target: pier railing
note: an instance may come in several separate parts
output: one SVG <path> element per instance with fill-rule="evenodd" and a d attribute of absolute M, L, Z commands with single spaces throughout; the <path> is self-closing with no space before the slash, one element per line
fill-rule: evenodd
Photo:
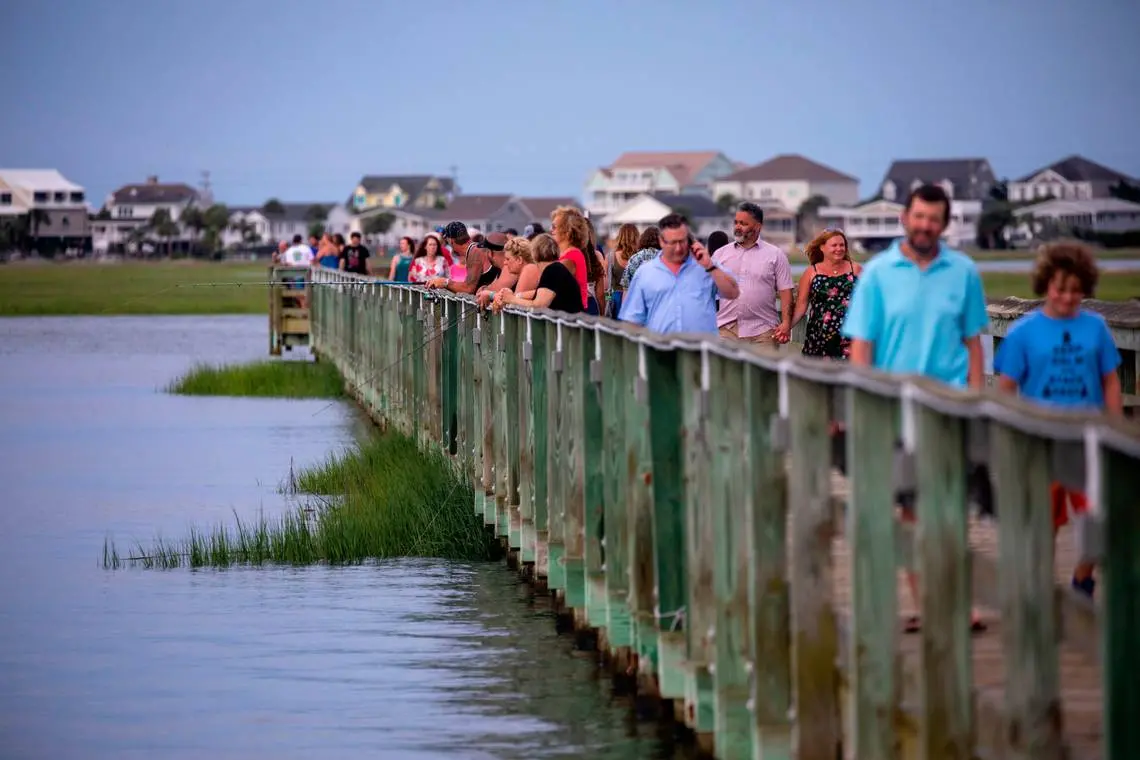
<path fill-rule="evenodd" d="M 312 344 L 323 360 L 334 361 L 375 419 L 453 454 L 458 469 L 476 485 L 475 511 L 503 537 L 522 565 L 566 603 L 580 626 L 600 629 L 606 650 L 639 671 L 641 684 L 684 707 L 684 719 L 725 758 L 835 758 L 838 746 L 863 759 L 1094 756 L 1123 760 L 1140 756 L 1140 436 L 1126 421 L 1049 411 L 1020 401 L 827 362 L 771 354 L 709 336 L 661 335 L 604 319 L 538 310 L 478 311 L 471 299 L 329 271 L 313 275 Z M 1091 612 L 1103 654 L 1103 688 L 1095 696 L 1103 727 L 1065 730 L 1062 604 L 1055 576 L 1050 490 L 1056 451 L 1075 451 L 1093 511 L 1079 537 L 1081 554 L 1101 561 L 1100 608 Z M 997 620 L 990 648 L 1005 676 L 995 695 L 975 683 L 986 674 L 971 633 L 972 567 L 967 472 L 978 459 L 988 464 L 997 503 Z M 920 575 L 921 633 L 905 638 L 899 631 L 898 564 L 910 562 Z M 916 492 L 917 525 L 912 560 L 902 557 L 894 509 L 895 492 L 904 485 Z M 846 484 L 834 471 L 830 427 L 839 418 L 846 424 Z"/>

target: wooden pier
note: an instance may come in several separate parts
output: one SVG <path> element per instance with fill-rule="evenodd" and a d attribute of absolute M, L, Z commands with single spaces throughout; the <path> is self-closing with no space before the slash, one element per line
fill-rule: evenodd
<path fill-rule="evenodd" d="M 270 266 L 269 271 L 269 354 L 276 356 L 281 355 L 282 350 L 291 351 L 294 346 L 309 346 L 310 330 L 310 315 L 309 306 L 312 302 L 312 268 L 305 266 L 296 267 Z"/>
<path fill-rule="evenodd" d="M 1128 421 L 1051 412 L 1013 399 L 756 349 L 710 336 L 662 336 L 604 319 L 542 311 L 479 312 L 470 299 L 329 271 L 315 271 L 312 293 L 312 348 L 339 367 L 361 403 L 377 421 L 451 453 L 458 471 L 475 483 L 475 511 L 506 543 L 514 566 L 557 599 L 578 631 L 593 635 L 616 676 L 629 675 L 643 696 L 668 701 L 715 758 L 834 760 L 1013 758 L 1028 760 L 1140 759 L 1140 435 Z M 1082 485 L 1096 506 L 1075 537 L 1063 529 L 1054 553 L 1048 484 L 1057 479 Z M 977 517 L 969 505 L 965 478 L 971 462 L 987 463 L 997 503 L 997 520 Z M 1101 561 L 1096 604 L 1069 591 L 1068 578 L 1078 553 Z M 901 617 L 913 612 L 899 582 L 899 566 L 913 566 L 921 575 L 921 633 L 902 634 Z M 917 492 L 917 528 L 901 529 L 891 505 L 901 484 Z M 845 420 L 847 479 L 835 471 L 829 427 L 833 420 Z M 970 631 L 971 604 L 979 605 L 990 629 L 979 635 Z M 900 437 L 906 452 L 897 462 L 891 451 Z"/>

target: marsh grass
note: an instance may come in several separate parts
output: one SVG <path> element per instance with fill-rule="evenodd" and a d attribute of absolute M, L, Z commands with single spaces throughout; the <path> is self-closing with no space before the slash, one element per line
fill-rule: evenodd
<path fill-rule="evenodd" d="M 402 557 L 426 557 L 474 561 L 494 558 L 496 546 L 473 511 L 474 491 L 458 479 L 449 460 L 440 452 L 422 452 L 410 438 L 386 433 L 298 474 L 293 481 L 298 492 L 306 495 L 301 506 L 275 519 L 260 515 L 255 521 L 242 521 L 235 513 L 234 522 L 206 529 L 192 528 L 184 539 L 172 541 L 158 536 L 149 546 L 137 541 L 126 554 L 120 553 L 112 538 L 105 539 L 102 565 L 109 570 L 132 566 L 154 569 L 224 567 L 239 565 L 263 565 L 354 564 L 369 560 Z"/>
<path fill-rule="evenodd" d="M 200 364 L 195 366 L 186 374 L 167 386 L 165 390 L 170 393 L 186 395 L 235 396 L 294 398 L 339 398 L 344 396 L 344 380 L 332 364 L 325 362 L 291 361 L 276 360 L 238 364 L 220 365 Z"/>

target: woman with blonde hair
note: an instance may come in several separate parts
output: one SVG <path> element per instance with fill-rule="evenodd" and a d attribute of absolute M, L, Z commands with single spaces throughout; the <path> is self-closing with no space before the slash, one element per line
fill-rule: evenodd
<path fill-rule="evenodd" d="M 514 237 L 507 241 L 504 248 L 504 269 L 516 278 L 516 282 L 513 288 L 502 288 L 495 295 L 492 305 L 494 311 L 502 310 L 503 302 L 497 296 L 505 290 L 510 290 L 515 295 L 521 298 L 533 298 L 539 282 L 541 271 L 540 265 L 535 262 L 531 241 L 524 237 Z"/>
<path fill-rule="evenodd" d="M 808 356 L 845 360 L 849 358 L 851 343 L 841 332 L 855 283 L 863 268 L 850 258 L 847 238 L 842 231 L 828 229 L 816 236 L 805 249 L 810 265 L 800 277 L 794 313 L 791 324 L 795 326 L 807 313 L 808 319 L 802 353 Z"/>
<path fill-rule="evenodd" d="M 513 292 L 508 288 L 503 288 L 494 296 L 493 309 L 501 309 L 505 304 L 536 308 L 546 308 L 572 313 L 583 312 L 581 286 L 559 258 L 561 247 L 552 236 L 544 233 L 534 237 L 530 246 L 539 274 L 539 279 L 533 293 Z"/>
<path fill-rule="evenodd" d="M 589 303 L 589 283 L 599 278 L 595 271 L 601 267 L 594 256 L 587 257 L 584 252 L 590 242 L 590 232 L 588 223 L 580 210 L 571 206 L 564 206 L 556 209 L 551 215 L 552 223 L 551 235 L 559 247 L 560 253 L 559 260 L 579 284 L 583 311 L 587 308 Z"/>

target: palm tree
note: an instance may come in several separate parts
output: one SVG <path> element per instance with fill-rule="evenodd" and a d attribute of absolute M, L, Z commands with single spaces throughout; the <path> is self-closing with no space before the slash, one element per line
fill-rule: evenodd
<path fill-rule="evenodd" d="M 179 227 L 174 221 L 168 209 L 164 208 L 158 208 L 151 217 L 148 225 L 154 232 L 158 236 L 166 240 L 166 255 L 170 256 L 172 245 L 172 239 L 179 234 Z"/>
<path fill-rule="evenodd" d="M 731 211 L 737 203 L 737 198 L 728 192 L 717 197 L 716 204 L 719 210 L 724 213 L 727 213 Z"/>
<path fill-rule="evenodd" d="M 189 230 L 192 243 L 196 243 L 203 230 L 205 229 L 205 223 L 203 211 L 198 206 L 189 206 L 180 213 L 179 220 L 182 226 Z"/>
<path fill-rule="evenodd" d="M 262 206 L 262 211 L 268 214 L 273 214 L 277 215 L 285 213 L 285 208 L 281 201 L 276 198 L 271 198 Z"/>
<path fill-rule="evenodd" d="M 390 213 L 384 212 L 366 219 L 363 230 L 366 235 L 383 234 L 387 232 L 395 221 L 395 217 Z"/>
<path fill-rule="evenodd" d="M 819 222 L 819 209 L 830 205 L 829 199 L 823 195 L 815 194 L 804 200 L 798 208 L 796 216 L 796 231 L 798 240 L 807 241 L 814 235 Z"/>
<path fill-rule="evenodd" d="M 204 241 L 208 249 L 207 253 L 212 253 L 221 247 L 221 233 L 230 226 L 230 212 L 224 204 L 216 203 L 210 206 L 202 215 L 203 224 L 206 232 Z"/>

